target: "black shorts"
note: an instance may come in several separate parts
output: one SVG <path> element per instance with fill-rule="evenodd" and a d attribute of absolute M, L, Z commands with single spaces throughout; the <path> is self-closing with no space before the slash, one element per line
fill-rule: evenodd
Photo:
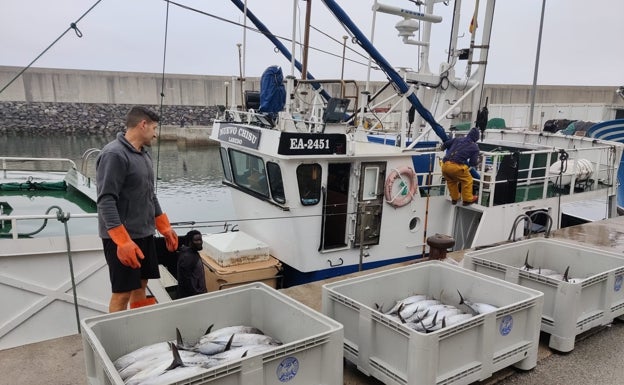
<path fill-rule="evenodd" d="M 110 239 L 102 239 L 103 243 L 104 252 L 108 266 L 112 292 L 117 293 L 127 292 L 141 288 L 141 279 L 151 279 L 160 278 L 157 255 L 153 236 L 133 240 L 143 252 L 145 258 L 139 261 L 142 266 L 138 269 L 134 269 L 124 265 L 120 262 L 117 256 L 117 245 Z"/>

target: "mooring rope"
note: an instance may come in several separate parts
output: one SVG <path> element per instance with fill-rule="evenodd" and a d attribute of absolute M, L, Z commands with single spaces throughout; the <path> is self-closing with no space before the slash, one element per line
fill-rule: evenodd
<path fill-rule="evenodd" d="M 167 54 L 168 21 L 169 19 L 169 2 L 166 2 L 165 32 L 164 36 L 163 51 L 162 76 L 161 83 L 160 101 L 159 114 L 161 118 L 159 122 L 157 144 L 158 142 L 158 149 L 157 153 L 156 166 L 155 192 L 157 192 L 159 176 L 159 167 L 161 138 L 163 107 L 165 95 L 164 91 L 165 87 L 166 58 Z"/>

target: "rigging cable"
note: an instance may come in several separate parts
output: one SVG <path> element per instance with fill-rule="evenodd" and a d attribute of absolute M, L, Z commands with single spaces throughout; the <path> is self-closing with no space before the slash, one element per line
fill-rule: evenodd
<path fill-rule="evenodd" d="M 58 37 L 33 60 L 17 74 L 0 90 L 0 95 L 6 89 L 28 69 L 42 56 L 53 46 L 68 32 L 72 29 L 74 30 L 78 38 L 82 38 L 83 34 L 77 27 L 78 22 L 88 14 L 93 8 L 99 4 L 103 0 L 99 0 L 94 4 L 81 16 L 74 22 L 70 23 L 70 26 Z"/>
<path fill-rule="evenodd" d="M 292 42 L 292 39 L 278 35 L 266 33 L 256 28 L 251 27 L 204 11 L 169 0 L 163 0 L 166 2 L 177 6 L 184 9 L 217 19 L 218 20 L 253 31 L 260 34 L 266 35 L 270 35 L 281 40 L 288 42 Z M 332 53 L 328 51 L 310 46 L 309 49 L 338 58 L 342 58 L 341 55 Z M 346 58 L 347 61 L 361 65 L 366 66 L 369 64 L 358 61 L 354 59 Z M 366 58 L 366 56 L 350 47 L 346 48 L 359 56 Z M 311 28 L 328 36 L 312 25 Z M 378 67 L 371 67 L 377 70 L 381 69 Z M 334 39 L 334 40 L 342 45 L 342 43 Z M 303 44 L 295 42 L 300 46 Z"/>
<path fill-rule="evenodd" d="M 157 188 L 159 177 L 159 166 L 160 152 L 161 136 L 163 109 L 163 101 L 165 96 L 164 92 L 165 84 L 165 78 L 167 42 L 168 29 L 169 11 L 169 2 L 167 2 L 165 24 L 164 44 L 163 49 L 163 55 L 162 74 L 160 100 L 160 112 L 159 114 L 161 118 L 159 122 L 158 133 L 158 140 L 157 138 L 158 146 L 158 151 L 156 165 L 156 173 L 155 188 L 155 192 L 157 192 Z"/>

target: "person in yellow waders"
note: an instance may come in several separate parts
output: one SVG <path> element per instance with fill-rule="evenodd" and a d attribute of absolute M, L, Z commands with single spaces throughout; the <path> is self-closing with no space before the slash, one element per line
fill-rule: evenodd
<path fill-rule="evenodd" d="M 443 143 L 441 148 L 447 150 L 443 159 L 442 172 L 447 184 L 451 198 L 452 204 L 456 204 L 460 198 L 460 185 L 461 187 L 461 197 L 464 206 L 470 205 L 478 201 L 478 196 L 473 194 L 473 179 L 470 173 L 470 166 L 477 166 L 479 157 L 479 148 L 477 144 L 479 137 L 479 132 L 477 127 L 473 127 L 465 137 L 453 138 Z"/>

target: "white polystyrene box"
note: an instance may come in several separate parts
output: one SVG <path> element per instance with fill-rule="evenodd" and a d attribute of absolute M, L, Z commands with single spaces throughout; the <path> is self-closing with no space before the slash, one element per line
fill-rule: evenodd
<path fill-rule="evenodd" d="M 223 267 L 253 262 L 267 261 L 270 257 L 269 246 L 263 242 L 241 231 L 231 232 L 211 234 L 203 234 L 203 240 L 204 250 L 206 254 Z"/>
<path fill-rule="evenodd" d="M 624 290 L 622 290 L 624 279 L 624 258 L 619 254 L 600 249 L 549 238 L 536 238 L 468 252 L 464 256 L 463 266 L 468 269 L 544 292 L 544 303 L 541 324 L 541 330 L 550 335 L 549 347 L 559 351 L 566 352 L 573 350 L 576 336 L 594 327 L 609 324 L 614 318 L 624 316 Z M 521 269 L 526 259 L 532 267 L 554 270 L 562 273 L 568 268 L 569 278 L 583 279 L 579 282 L 567 282 Z"/>

